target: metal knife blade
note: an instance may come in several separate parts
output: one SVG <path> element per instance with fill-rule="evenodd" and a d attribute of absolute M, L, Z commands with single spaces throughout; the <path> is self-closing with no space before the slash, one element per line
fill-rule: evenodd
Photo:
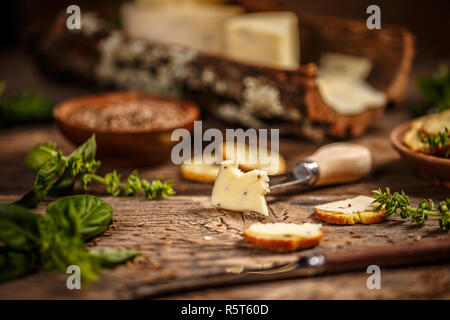
<path fill-rule="evenodd" d="M 273 189 L 278 188 L 301 184 L 306 185 L 312 185 L 318 179 L 319 168 L 317 163 L 312 161 L 302 161 L 296 165 L 293 171 L 285 174 L 275 175 L 270 178 L 270 185 L 269 189 Z"/>

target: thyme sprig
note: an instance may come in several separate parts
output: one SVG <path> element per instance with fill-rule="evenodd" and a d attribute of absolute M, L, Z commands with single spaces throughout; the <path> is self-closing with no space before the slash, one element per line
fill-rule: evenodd
<path fill-rule="evenodd" d="M 450 143 L 449 132 L 448 128 L 445 128 L 445 130 L 440 132 L 436 135 L 427 136 L 425 135 L 422 136 L 422 142 L 426 144 L 430 150 L 431 154 L 441 154 L 446 158 L 450 157 Z"/>
<path fill-rule="evenodd" d="M 392 214 L 399 213 L 402 219 L 410 217 L 412 222 L 413 222 L 420 226 L 423 226 L 427 220 L 429 216 L 436 216 L 440 217 L 439 221 L 439 225 L 442 230 L 447 231 L 450 229 L 450 197 L 438 204 L 437 209 L 433 200 L 421 200 L 416 208 L 412 207 L 410 199 L 404 192 L 405 191 L 391 193 L 390 189 L 386 187 L 386 192 L 384 192 L 380 189 L 372 191 L 375 199 L 373 202 L 379 204 L 374 208 L 377 211 L 384 209 L 386 217 L 390 217 Z"/>

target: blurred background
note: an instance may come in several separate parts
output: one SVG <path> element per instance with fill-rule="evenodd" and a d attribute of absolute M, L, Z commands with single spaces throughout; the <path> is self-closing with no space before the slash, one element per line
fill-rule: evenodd
<path fill-rule="evenodd" d="M 276 4 L 287 9 L 339 17 L 362 20 L 366 19 L 366 8 L 373 3 L 380 6 L 382 14 L 382 23 L 403 25 L 412 31 L 416 37 L 417 58 L 430 58 L 439 57 L 439 59 L 448 59 L 450 55 L 450 45 L 448 33 L 450 29 L 450 20 L 448 15 L 450 11 L 450 2 L 446 0 L 432 0 L 428 1 L 416 0 L 379 0 L 375 1 L 367 0 L 275 0 Z M 56 14 L 61 12 L 71 4 L 78 4 L 82 10 L 96 10 L 101 16 L 113 19 L 118 15 L 118 9 L 123 0 L 98 0 L 94 1 L 84 0 L 73 1 L 69 0 L 49 0 L 43 1 L 21 0 L 2 0 L 2 6 L 0 24 L 1 39 L 0 46 L 5 49 L 20 44 L 29 34 L 46 24 L 51 23 Z"/>

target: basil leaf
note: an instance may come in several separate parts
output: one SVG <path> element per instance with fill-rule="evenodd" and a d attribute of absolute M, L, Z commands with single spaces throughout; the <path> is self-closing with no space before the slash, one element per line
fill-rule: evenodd
<path fill-rule="evenodd" d="M 40 224 L 42 239 L 40 250 L 40 260 L 46 270 L 57 270 L 65 272 L 69 265 L 76 265 L 80 268 L 82 281 L 85 282 L 96 279 L 100 270 L 100 264 L 92 258 L 86 248 L 79 229 L 80 225 L 79 216 L 72 210 L 67 210 L 58 214 L 46 215 Z"/>
<path fill-rule="evenodd" d="M 122 250 L 111 248 L 96 248 L 89 251 L 92 257 L 98 261 L 102 267 L 111 267 L 125 262 L 135 257 L 136 256 L 142 254 L 138 251 L 132 250 Z"/>
<path fill-rule="evenodd" d="M 76 149 L 69 155 L 69 159 L 73 158 L 71 159 L 78 157 L 76 156 L 81 156 L 86 162 L 89 161 L 95 160 L 96 150 L 96 141 L 95 134 L 94 134 L 85 142 Z"/>
<path fill-rule="evenodd" d="M 45 197 L 52 186 L 55 179 L 65 167 L 65 163 L 62 159 L 62 154 L 59 152 L 57 156 L 46 162 L 39 170 L 33 187 L 20 199 L 15 203 L 29 208 L 35 208 Z"/>
<path fill-rule="evenodd" d="M 37 172 L 45 163 L 46 162 L 52 158 L 52 155 L 45 151 L 39 147 L 44 146 L 48 148 L 48 149 L 55 150 L 56 147 L 55 143 L 49 141 L 39 145 L 32 149 L 27 155 L 25 159 L 25 164 L 27 167 L 35 172 Z"/>
<path fill-rule="evenodd" d="M 94 237 L 106 231 L 112 219 L 112 207 L 102 200 L 96 197 L 87 195 L 76 195 L 62 198 L 50 204 L 47 209 L 47 215 L 51 216 L 59 223 L 63 224 L 69 215 L 78 219 L 77 225 L 64 225 L 63 227 L 71 230 L 75 228 L 79 231 L 84 240 Z"/>
<path fill-rule="evenodd" d="M 38 264 L 38 257 L 36 252 L 25 251 L 21 251 L 4 248 L 0 248 L 0 282 L 14 279 L 32 272 L 37 268 Z"/>
<path fill-rule="evenodd" d="M 39 232 L 38 221 L 42 216 L 37 215 L 22 207 L 9 204 L 0 204 L 0 242 L 4 247 L 22 250 L 32 250 L 38 246 L 40 234 Z"/>

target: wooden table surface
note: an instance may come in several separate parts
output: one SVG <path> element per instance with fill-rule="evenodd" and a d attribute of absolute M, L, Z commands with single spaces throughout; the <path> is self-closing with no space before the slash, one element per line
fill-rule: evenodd
<path fill-rule="evenodd" d="M 141 250 L 142 255 L 131 262 L 103 272 L 97 282 L 81 290 L 68 290 L 64 273 L 39 273 L 0 285 L 0 299 L 29 299 L 123 299 L 140 297 L 140 287 L 150 286 L 156 281 L 219 273 L 226 267 L 294 261 L 300 254 L 305 254 L 407 242 L 422 241 L 428 238 L 443 238 L 449 235 L 439 231 L 436 219 L 430 219 L 422 229 L 397 217 L 376 225 L 335 226 L 324 225 L 324 239 L 316 248 L 294 253 L 276 254 L 252 247 L 240 236 L 244 227 L 255 221 L 319 222 L 313 213 L 313 207 L 322 202 L 363 194 L 368 196 L 374 188 L 389 186 L 394 191 L 404 190 L 415 203 L 422 198 L 441 200 L 450 196 L 450 190 L 436 186 L 418 175 L 415 169 L 403 162 L 392 148 L 388 140 L 389 131 L 397 124 L 407 120 L 407 114 L 401 105 L 385 112 L 364 137 L 353 140 L 370 148 L 375 160 L 375 170 L 368 178 L 353 184 L 300 191 L 286 195 L 272 195 L 268 197 L 270 212 L 269 218 L 220 211 L 211 207 L 209 201 L 212 185 L 184 181 L 177 166 L 170 164 L 140 169 L 141 175 L 148 179 L 159 177 L 173 180 L 177 195 L 165 200 L 151 201 L 138 197 L 113 198 L 104 194 L 100 186 L 94 185 L 91 193 L 99 196 L 114 207 L 114 224 L 101 236 L 90 242 L 88 246 L 108 246 Z M 381 290 L 368 290 L 366 284 L 368 274 L 360 272 L 202 290 L 172 295 L 165 298 L 186 299 L 394 299 L 399 298 L 450 299 L 450 263 L 406 268 L 382 269 Z M 67 153 L 73 148 L 52 124 L 16 128 L 0 131 L 0 202 L 15 200 L 33 184 L 34 174 L 25 168 L 23 161 L 25 155 L 32 147 L 46 140 L 53 140 Z M 18 52 L 0 53 L 0 79 L 6 79 L 11 89 L 33 88 L 46 92 L 56 101 L 89 92 L 89 88 L 82 88 L 54 83 L 38 74 L 26 56 Z M 319 146 L 300 140 L 282 139 L 280 149 L 290 168 L 303 157 L 314 151 Z M 50 199 L 37 207 L 36 212 L 43 212 Z M 408 97 L 413 100 L 416 94 L 411 86 Z M 120 170 L 125 174 L 131 170 Z"/>

